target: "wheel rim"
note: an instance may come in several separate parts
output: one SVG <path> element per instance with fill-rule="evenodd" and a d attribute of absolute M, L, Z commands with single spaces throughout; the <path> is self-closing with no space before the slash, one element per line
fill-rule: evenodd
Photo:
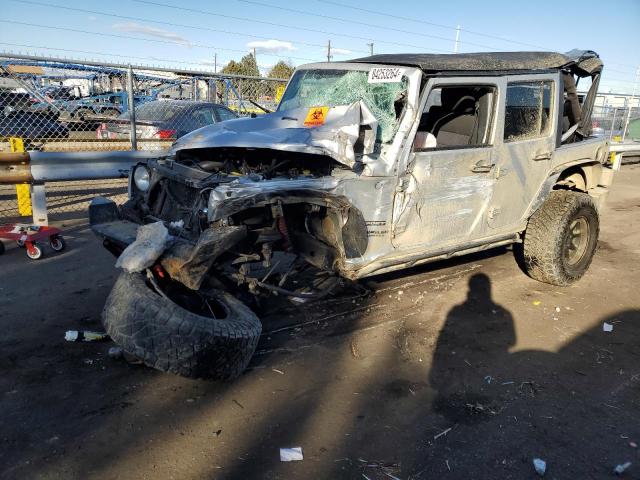
<path fill-rule="evenodd" d="M 567 265 L 572 266 L 578 263 L 584 256 L 587 250 L 590 234 L 590 228 L 589 223 L 585 217 L 583 216 L 574 219 L 570 224 L 565 237 L 564 248 L 564 257 Z"/>
<path fill-rule="evenodd" d="M 41 250 L 38 246 L 34 245 L 29 249 L 28 247 L 27 252 L 27 254 L 29 258 L 35 259 L 39 259 L 41 255 L 42 251 Z"/>
<path fill-rule="evenodd" d="M 50 245 L 55 251 L 59 251 L 62 250 L 63 247 L 62 240 L 58 238 L 54 238 L 50 240 Z"/>

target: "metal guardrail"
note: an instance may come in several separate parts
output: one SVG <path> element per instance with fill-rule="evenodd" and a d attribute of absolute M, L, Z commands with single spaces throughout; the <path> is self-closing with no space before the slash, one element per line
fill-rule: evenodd
<path fill-rule="evenodd" d="M 131 167 L 137 163 L 147 161 L 151 158 L 157 158 L 162 152 L 142 151 L 113 151 L 111 152 L 21 152 L 0 154 L 0 185 L 11 185 L 28 184 L 33 223 L 40 225 L 48 225 L 48 216 L 46 183 L 52 184 L 56 182 L 76 182 L 73 190 L 80 195 L 86 195 L 86 191 L 91 189 L 89 185 L 81 185 L 79 190 L 77 181 L 109 179 L 127 179 Z M 60 186 L 56 184 L 56 192 L 58 197 L 66 197 Z"/>

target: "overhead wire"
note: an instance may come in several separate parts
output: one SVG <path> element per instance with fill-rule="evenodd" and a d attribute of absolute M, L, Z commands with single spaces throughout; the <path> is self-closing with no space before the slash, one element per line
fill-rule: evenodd
<path fill-rule="evenodd" d="M 279 38 L 267 37 L 250 34 L 245 33 L 194 25 L 178 23 L 133 16 L 118 14 L 95 10 L 73 7 L 51 3 L 36 1 L 38 0 L 8 0 L 16 3 L 27 4 L 83 13 L 104 16 L 126 20 L 151 23 L 167 26 L 192 29 L 196 30 L 240 36 L 262 40 L 277 40 L 283 42 L 294 42 L 294 40 L 290 40 Z M 321 44 L 295 40 L 296 44 L 315 47 L 325 48 L 326 44 Z M 358 53 L 368 53 L 362 50 Z"/>
<path fill-rule="evenodd" d="M 179 5 L 165 3 L 149 0 L 133 0 L 134 2 L 144 4 L 173 9 L 223 18 L 236 20 L 277 27 L 328 35 L 367 41 L 376 41 L 376 43 L 415 48 L 425 50 L 440 51 L 450 53 L 449 50 L 438 49 L 415 45 L 407 43 L 377 40 L 373 38 L 344 33 L 299 26 L 290 25 L 251 18 L 234 16 L 206 10 L 192 8 Z M 13 1 L 32 1 L 30 0 L 10 0 Z"/>
<path fill-rule="evenodd" d="M 450 42 L 452 38 L 413 31 L 382 25 L 376 24 L 340 17 L 317 13 L 314 13 L 302 10 L 285 7 L 255 0 L 235 0 L 241 3 L 262 6 L 283 11 L 337 21 L 344 22 L 351 24 L 365 26 L 371 28 L 377 28 L 394 32 L 418 36 Z M 466 44 L 490 49 L 495 49 L 496 47 L 465 41 Z"/>
<path fill-rule="evenodd" d="M 54 26 L 38 24 L 16 21 L 0 20 L 0 23 L 14 24 L 18 25 L 72 32 L 92 35 L 106 37 L 126 39 L 136 40 L 164 44 L 171 44 L 180 46 L 184 46 L 185 42 L 131 36 L 127 35 L 115 34 L 100 32 L 94 32 L 85 30 Z M 212 45 L 208 45 L 189 42 L 190 46 L 194 47 L 234 52 L 247 53 L 247 50 L 225 48 Z M 318 61 L 316 59 L 305 57 L 290 56 L 286 55 L 287 58 L 309 61 Z M 283 57 L 282 55 L 272 54 L 264 52 L 262 55 L 278 57 L 279 58 Z"/>

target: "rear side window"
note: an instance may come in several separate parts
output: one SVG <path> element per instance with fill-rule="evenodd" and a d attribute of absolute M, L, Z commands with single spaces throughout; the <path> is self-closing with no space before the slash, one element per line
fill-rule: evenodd
<path fill-rule="evenodd" d="M 227 108 L 217 108 L 216 111 L 220 122 L 221 121 L 229 120 L 233 119 L 238 118 L 236 114 L 231 111 L 226 109 Z"/>
<path fill-rule="evenodd" d="M 215 121 L 212 109 L 199 108 L 193 111 L 191 115 L 195 123 L 199 127 L 203 127 L 215 123 Z"/>
<path fill-rule="evenodd" d="M 551 123 L 551 102 L 553 85 L 551 81 L 540 81 L 534 82 L 510 83 L 507 88 L 506 97 L 504 140 L 508 142 L 533 138 L 548 135 Z"/>

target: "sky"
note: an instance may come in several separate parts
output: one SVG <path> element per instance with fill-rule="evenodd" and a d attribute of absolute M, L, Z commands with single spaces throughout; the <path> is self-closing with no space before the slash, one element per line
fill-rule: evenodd
<path fill-rule="evenodd" d="M 511 0 L 479 1 L 377 0 L 309 0 L 296 2 L 281 0 L 112 0 L 108 2 L 90 2 L 78 0 L 0 0 L 0 52 L 6 52 L 179 68 L 213 70 L 216 56 L 218 70 L 232 59 L 237 60 L 255 48 L 258 63 L 263 73 L 281 59 L 296 65 L 317 61 L 326 61 L 329 40 L 333 61 L 367 56 L 372 47 L 375 53 L 404 53 L 411 52 L 452 53 L 455 47 L 456 27 L 460 26 L 458 52 L 526 50 L 550 50 L 564 52 L 574 48 L 594 50 L 602 57 L 605 65 L 600 92 L 631 93 L 640 67 L 640 0 L 577 1 L 573 12 L 557 0 L 537 0 L 522 2 Z"/>

